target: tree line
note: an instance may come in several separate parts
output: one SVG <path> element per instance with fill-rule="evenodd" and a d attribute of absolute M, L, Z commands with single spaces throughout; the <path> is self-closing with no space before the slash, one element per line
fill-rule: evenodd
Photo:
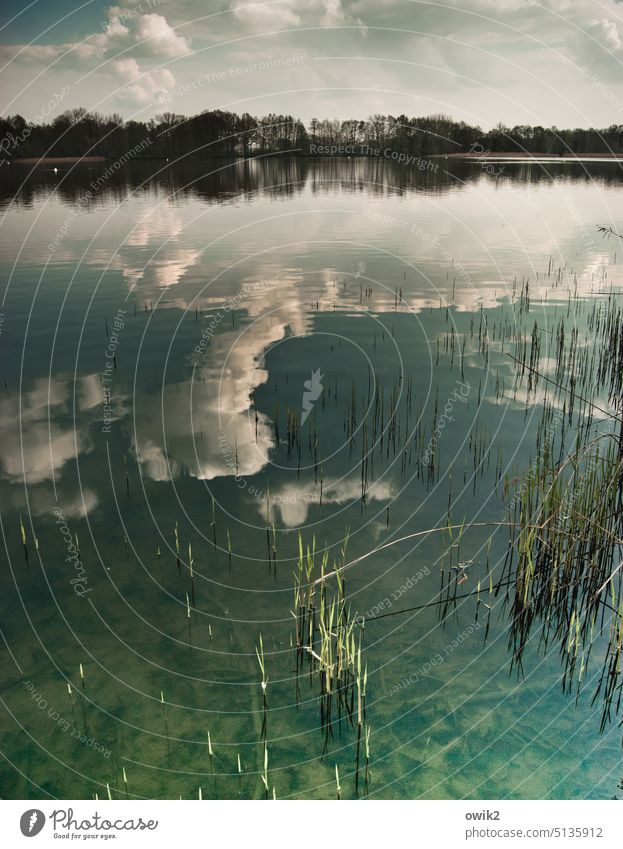
<path fill-rule="evenodd" d="M 274 154 L 300 156 L 334 154 L 387 156 L 394 152 L 416 157 L 474 152 L 526 152 L 538 154 L 618 154 L 623 152 L 623 125 L 614 124 L 605 129 L 562 129 L 523 125 L 508 127 L 501 124 L 487 131 L 442 114 L 416 118 L 375 114 L 366 120 L 312 119 L 307 127 L 296 117 L 272 113 L 263 117 L 218 110 L 205 111 L 191 117 L 165 111 L 148 121 L 123 120 L 119 114 L 105 115 L 79 108 L 63 112 L 49 123 L 32 124 L 19 115 L 0 118 L 0 158 L 6 160 L 46 156 L 55 157 L 101 156 L 112 159 L 146 142 L 141 157 L 178 159 L 188 156 L 214 157 L 243 157 Z"/>

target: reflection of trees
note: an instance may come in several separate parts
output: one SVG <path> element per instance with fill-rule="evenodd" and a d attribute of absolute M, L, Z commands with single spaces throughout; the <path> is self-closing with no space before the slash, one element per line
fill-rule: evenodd
<path fill-rule="evenodd" d="M 106 179 L 86 202 L 83 195 L 106 171 L 107 163 L 80 163 L 63 166 L 62 173 L 55 174 L 50 167 L 33 169 L 29 166 L 14 164 L 0 168 L 0 203 L 12 202 L 21 206 L 31 206 L 35 200 L 54 189 L 57 196 L 68 205 L 80 204 L 83 209 L 121 202 L 133 192 L 156 191 L 180 196 L 197 197 L 208 202 L 225 202 L 229 196 L 238 197 L 259 194 L 276 199 L 296 196 L 307 186 L 315 193 L 331 192 L 336 186 L 345 191 L 374 193 L 380 195 L 399 195 L 411 192 L 442 193 L 463 188 L 485 175 L 478 163 L 460 160 L 428 160 L 429 167 L 401 165 L 381 156 L 364 158 L 302 158 L 286 157 L 230 161 L 186 159 L 174 164 L 152 161 L 131 161 L 117 171 L 107 173 Z M 563 179 L 572 182 L 599 182 L 606 185 L 620 183 L 619 169 L 611 163 L 591 162 L 589 170 L 579 163 L 555 163 L 505 163 L 504 180 L 523 185 Z"/>
<path fill-rule="evenodd" d="M 30 166 L 14 164 L 0 168 L 0 203 L 13 202 L 21 206 L 31 206 L 36 199 L 48 195 L 53 188 L 57 196 L 69 206 L 80 202 L 82 209 L 114 203 L 118 204 L 134 192 L 157 191 L 184 196 L 195 196 L 210 202 L 224 202 L 229 195 L 241 196 L 261 193 L 275 199 L 292 196 L 302 191 L 308 176 L 309 162 L 304 159 L 281 158 L 262 160 L 210 161 L 184 160 L 176 164 L 166 164 L 162 162 L 133 160 L 112 173 L 105 162 L 68 164 L 56 175 L 49 166 L 34 169 Z M 107 179 L 94 192 L 89 186 L 105 174 Z M 85 191 L 92 191 L 92 197 L 85 201 Z"/>

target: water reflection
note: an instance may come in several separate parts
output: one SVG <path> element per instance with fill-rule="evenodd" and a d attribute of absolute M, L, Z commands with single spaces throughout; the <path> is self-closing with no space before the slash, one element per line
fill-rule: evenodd
<path fill-rule="evenodd" d="M 472 518 L 504 517 L 503 477 L 528 470 L 536 438 L 545 431 L 531 413 L 546 401 L 544 384 L 527 391 L 506 353 L 529 351 L 535 325 L 556 345 L 550 318 L 566 322 L 569 296 L 619 286 L 622 266 L 611 246 L 580 238 L 583 224 L 603 211 L 604 185 L 556 164 L 556 181 L 526 165 L 512 166 L 509 179 L 491 180 L 472 164 L 454 163 L 450 179 L 373 161 L 274 161 L 218 165 L 212 176 L 188 164 L 150 177 L 150 163 L 135 164 L 99 192 L 87 214 L 78 217 L 50 262 L 46 248 L 82 187 L 75 173 L 63 179 L 57 195 L 51 177 L 34 174 L 8 217 L 2 256 L 10 281 L 1 343 L 24 339 L 25 378 L 17 357 L 6 361 L 9 378 L 0 409 L 0 496 L 8 508 L 38 517 L 59 503 L 83 546 L 97 617 L 76 608 L 86 645 L 77 647 L 40 597 L 31 607 L 34 623 L 24 623 L 11 596 L 7 602 L 8 643 L 25 647 L 33 624 L 67 671 L 86 660 L 88 696 L 97 693 L 106 709 L 93 735 L 115 744 L 116 755 L 158 768 L 136 772 L 136 792 L 149 796 L 190 794 L 187 774 L 205 774 L 207 721 L 217 744 L 217 773 L 235 772 L 224 746 L 257 744 L 261 708 L 255 649 L 261 627 L 269 651 L 271 706 L 292 705 L 290 639 L 291 567 L 297 556 L 297 529 L 337 557 L 348 526 L 353 557 L 408 530 Z M 537 682 L 520 689 L 508 676 L 503 596 L 475 608 L 461 600 L 442 630 L 437 607 L 400 619 L 369 620 L 370 710 L 380 734 L 373 741 L 378 792 L 439 795 L 508 794 L 540 768 L 543 794 L 563 775 L 566 794 L 585 792 L 569 777 L 597 740 L 588 705 L 582 716 L 587 734 L 574 737 L 575 720 L 562 716 L 559 660 L 538 667 Z M 421 607 L 437 595 L 443 541 L 426 538 L 348 572 L 355 611 Z M 326 786 L 319 748 L 301 733 L 318 727 L 303 699 L 297 711 L 272 710 L 270 735 L 293 744 L 270 752 L 283 796 Z M 455 541 L 447 573 L 468 593 L 485 586 L 489 557 L 484 535 Z M 36 521 L 47 576 L 55 574 L 65 603 L 78 601 L 63 565 L 65 543 L 52 522 Z M 311 368 L 329 374 L 324 393 L 290 457 L 286 413 L 300 415 L 303 387 Z M 109 384 L 112 429 L 102 433 L 104 397 L 101 377 L 115 309 L 126 308 Z M 492 607 L 490 640 L 472 640 L 447 653 L 447 646 L 479 615 L 484 630 Z M 171 729 L 184 741 L 204 734 L 202 747 L 164 749 L 162 692 Z M 436 651 L 443 654 L 444 664 L 397 693 L 397 684 L 429 663 Z M 605 746 L 589 762 L 600 780 L 619 756 Z M 37 669 L 46 693 L 65 693 L 58 671 Z M 553 347 L 546 340 L 532 361 L 544 372 L 554 371 Z M 7 542 L 21 559 L 19 521 L 11 515 Z M 302 744 L 318 773 L 294 775 Z M 460 378 L 472 387 L 467 401 L 448 406 Z M 551 415 L 561 422 L 570 409 L 546 391 Z M 180 559 L 195 557 L 195 581 L 174 556 L 179 525 Z M 614 185 L 615 166 L 594 166 L 594 177 Z M 502 566 L 508 549 L 506 537 L 492 549 L 491 562 Z M 96 573 L 90 533 L 107 570 Z M 610 211 L 623 214 L 620 192 L 611 192 Z M 540 715 L 516 736 L 517 716 L 531 716 Z M 112 778 L 99 763 L 89 773 L 105 783 Z M 38 762 L 32 776 L 49 776 L 49 763 Z M 30 757 L 33 740 L 10 747 Z M 522 774 L 508 778 L 505 769 L 514 758 Z M 25 589 L 41 592 L 34 568 Z M 127 695 L 126 681 L 150 700 Z M 120 739 L 113 716 L 128 722 Z M 50 729 L 40 727 L 34 739 L 48 740 Z M 26 242 L 14 274 L 14 251 Z M 531 727 L 549 728 L 547 737 L 532 734 Z M 515 190 L 529 191 L 534 210 Z M 425 563 L 430 581 L 416 579 Z M 593 305 L 579 304 L 585 321 Z"/>
<path fill-rule="evenodd" d="M 159 395 L 145 395 L 139 392 L 135 402 L 136 420 L 135 451 L 144 473 L 157 480 L 176 478 L 181 471 L 203 480 L 224 476 L 257 474 L 266 466 L 275 438 L 271 422 L 264 414 L 252 410 L 254 391 L 269 378 L 261 363 L 268 348 L 283 339 L 287 334 L 304 335 L 309 327 L 311 319 L 300 299 L 292 294 L 296 280 L 285 276 L 261 281 L 251 289 L 249 284 L 234 302 L 246 312 L 247 322 L 243 328 L 220 330 L 221 323 L 231 320 L 231 302 L 221 303 L 220 307 L 204 315 L 203 330 L 193 353 L 193 372 L 187 380 L 166 384 Z"/>
<path fill-rule="evenodd" d="M 104 397 L 99 374 L 87 374 L 74 380 L 71 376 L 59 374 L 48 378 L 37 378 L 30 389 L 4 393 L 0 413 L 0 440 L 2 447 L 0 458 L 0 490 L 4 503 L 16 509 L 26 508 L 35 515 L 50 513 L 55 503 L 63 503 L 66 516 L 85 516 L 97 506 L 99 498 L 92 486 L 79 484 L 70 471 L 76 461 L 94 452 L 92 426 L 100 418 Z M 125 397 L 119 395 L 112 404 L 111 420 L 119 420 L 126 414 Z"/>
<path fill-rule="evenodd" d="M 78 204 L 89 186 L 106 174 L 106 179 L 93 194 L 88 208 L 121 203 L 131 195 L 155 195 L 177 201 L 198 199 L 211 203 L 226 203 L 234 199 L 252 200 L 260 195 L 275 200 L 292 198 L 307 190 L 314 194 L 326 194 L 341 191 L 386 196 L 403 196 L 411 193 L 444 194 L 451 190 L 460 190 L 488 176 L 493 184 L 497 179 L 510 184 L 535 185 L 554 181 L 597 183 L 605 187 L 620 185 L 623 172 L 617 162 L 510 162 L 496 170 L 495 176 L 485 174 L 479 163 L 443 158 L 431 159 L 426 170 L 397 164 L 383 157 L 369 158 L 284 158 L 271 157 L 254 160 L 193 160 L 170 164 L 160 160 L 134 161 L 108 175 L 107 163 L 61 164 L 56 174 L 51 166 L 5 165 L 0 168 L 0 205 L 30 206 L 53 193 L 67 206 Z"/>
<path fill-rule="evenodd" d="M 417 315 L 441 305 L 472 313 L 527 296 L 533 303 L 595 293 L 622 281 L 614 252 L 595 238 L 576 239 L 587 228 L 579 214 L 596 219 L 603 204 L 603 186 L 619 182 L 617 163 L 583 163 L 508 164 L 501 179 L 490 178 L 477 163 L 440 159 L 433 169 L 410 168 L 381 159 L 268 159 L 248 161 L 185 162 L 175 165 L 136 161 L 109 176 L 50 258 L 46 245 L 53 241 L 66 206 L 75 204 L 104 167 L 97 164 L 65 166 L 58 177 L 48 168 L 28 169 L 14 165 L 0 169 L 0 192 L 5 201 L 14 190 L 18 208 L 37 204 L 37 219 L 25 218 L 34 235 L 20 261 L 25 268 L 47 266 L 46 286 L 64 290 L 69 279 L 81 280 L 80 262 L 98 275 L 96 286 L 106 292 L 123 282 L 117 298 L 130 297 L 141 308 L 196 314 L 195 339 L 184 348 L 182 374 L 165 380 L 159 392 L 139 386 L 132 400 L 135 424 L 130 445 L 145 475 L 156 482 L 187 474 L 200 480 L 261 473 L 277 446 L 272 420 L 254 408 L 254 395 L 269 379 L 263 361 L 270 348 L 288 337 L 308 335 L 318 314 L 380 317 L 397 311 Z M 5 482 L 38 484 L 60 473 L 69 461 L 93 450 L 89 429 L 103 401 L 100 378 L 90 363 L 76 382 L 78 421 L 74 427 L 67 416 L 72 388 L 67 378 L 40 379 L 24 394 L 20 411 L 17 394 L 7 398 L 0 425 L 8 449 L 0 465 Z M 113 421 L 126 418 L 129 390 L 119 378 Z M 275 508 L 284 524 L 294 521 L 292 510 Z M 179 317 L 173 314 L 165 334 L 174 333 Z M 9 240 L 3 249 L 9 257 L 18 240 Z M 151 356 L 148 324 L 144 351 Z M 19 216 L 9 218 L 9 226 L 20 227 Z M 302 516 L 306 501 L 293 501 Z M 550 222 L 546 231 L 538 217 Z"/>
<path fill-rule="evenodd" d="M 0 463 L 3 478 L 13 483 L 22 482 L 34 484 L 51 479 L 60 472 L 68 461 L 92 450 L 92 443 L 87 429 L 75 429 L 67 416 L 71 396 L 72 384 L 69 377 L 56 376 L 49 379 L 38 378 L 30 390 L 19 392 L 10 392 L 4 396 L 0 413 L 0 437 L 3 447 Z M 78 408 L 82 413 L 102 403 L 103 395 L 96 375 L 86 375 L 78 380 L 76 388 Z M 60 423 L 63 416 L 67 423 Z"/>
<path fill-rule="evenodd" d="M 268 498 L 268 518 L 271 524 L 280 523 L 288 529 L 302 526 L 307 522 L 311 504 L 320 504 L 320 486 L 316 481 L 310 480 L 305 483 L 292 482 L 279 486 Z M 323 482 L 321 503 L 340 506 L 357 502 L 361 495 L 361 480 L 353 477 Z M 391 482 L 379 480 L 372 483 L 366 491 L 366 502 L 389 502 L 394 496 L 396 488 Z M 262 517 L 266 516 L 266 505 L 258 502 L 256 506 Z"/>

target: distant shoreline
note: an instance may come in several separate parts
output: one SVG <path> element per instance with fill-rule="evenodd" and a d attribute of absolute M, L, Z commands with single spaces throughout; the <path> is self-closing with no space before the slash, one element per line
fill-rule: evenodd
<path fill-rule="evenodd" d="M 106 162 L 107 158 L 103 156 L 87 156 L 83 157 L 77 156 L 74 157 L 68 156 L 62 157 L 35 157 L 8 159 L 1 160 L 4 163 L 27 164 L 62 164 L 80 162 Z"/>
<path fill-rule="evenodd" d="M 586 153 L 580 154 L 570 153 L 560 154 L 544 153 L 484 151 L 480 153 L 464 152 L 422 155 L 420 158 L 425 160 L 446 159 L 481 162 L 491 160 L 549 162 L 560 162 L 591 160 L 610 160 L 614 162 L 623 162 L 623 154 L 605 153 Z M 0 164 L 33 165 L 45 165 L 87 163 L 102 163 L 113 161 L 115 157 L 95 156 L 63 156 L 61 157 L 31 157 L 0 160 Z M 272 152 L 260 156 L 264 159 L 283 158 L 324 161 L 338 159 L 384 159 L 385 157 L 363 154 L 342 154 L 330 155 L 303 153 L 284 152 L 280 153 Z M 256 160 L 255 156 L 215 156 L 200 158 L 205 159 L 229 160 L 235 162 Z M 167 157 L 139 157 L 135 161 L 169 162 Z M 175 160 L 171 162 L 172 166 L 176 164 Z"/>
<path fill-rule="evenodd" d="M 480 153 L 465 152 L 444 154 L 440 156 L 444 158 L 459 159 L 480 161 L 490 159 L 525 160 L 537 160 L 541 161 L 545 159 L 549 161 L 570 160 L 599 159 L 610 159 L 614 161 L 623 161 L 623 153 L 619 154 L 611 153 L 584 153 L 580 154 L 571 152 L 562 154 L 546 153 L 516 152 L 498 152 L 484 151 Z"/>

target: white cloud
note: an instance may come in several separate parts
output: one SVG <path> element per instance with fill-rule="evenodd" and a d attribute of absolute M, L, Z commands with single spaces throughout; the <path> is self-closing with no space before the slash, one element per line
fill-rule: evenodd
<path fill-rule="evenodd" d="M 134 58 L 127 57 L 113 62 L 113 67 L 118 76 L 125 82 L 131 82 L 141 75 L 140 69 L 138 63 Z"/>
<path fill-rule="evenodd" d="M 5 397 L 0 418 L 0 440 L 3 446 L 3 453 L 0 463 L 0 476 L 14 483 L 22 481 L 28 484 L 36 484 L 50 479 L 81 452 L 88 452 L 92 445 L 87 432 L 70 426 L 64 426 L 50 420 L 51 409 L 65 410 L 70 397 L 70 388 L 68 379 L 53 377 L 48 380 L 44 378 L 37 379 L 30 391 L 11 394 Z"/>
<path fill-rule="evenodd" d="M 111 7 L 108 11 L 108 20 L 105 26 L 104 32 L 110 37 L 120 36 L 124 36 L 128 34 L 129 30 L 121 21 L 119 17 L 121 10 L 116 7 Z"/>
<path fill-rule="evenodd" d="M 46 482 L 28 486 L 27 496 L 23 486 L 17 487 L 5 484 L 0 481 L 0 492 L 6 509 L 10 507 L 15 510 L 26 510 L 30 516 L 42 516 L 52 514 L 54 507 L 60 507 L 65 518 L 83 518 L 94 510 L 98 506 L 99 500 L 97 494 L 89 487 L 81 487 L 77 492 L 75 486 L 68 482 L 57 482 L 55 490 Z"/>
<path fill-rule="evenodd" d="M 248 4 L 240 2 L 234 6 L 233 13 L 235 19 L 245 24 L 253 30 L 264 31 L 278 30 L 284 28 L 300 26 L 302 18 L 290 7 L 294 4 L 286 3 L 262 3 Z"/>
<path fill-rule="evenodd" d="M 311 504 L 319 504 L 320 490 L 314 480 L 306 483 L 286 483 L 272 492 L 269 504 L 269 522 L 276 523 L 279 517 L 285 527 L 292 528 L 299 527 L 306 522 Z M 323 502 L 339 505 L 358 502 L 361 498 L 361 480 L 357 478 L 346 478 L 338 481 L 325 483 L 323 491 Z M 367 501 L 387 501 L 393 498 L 392 484 L 388 481 L 379 481 L 371 484 L 367 492 Z M 256 505 L 261 514 L 266 509 L 264 505 Z"/>
<path fill-rule="evenodd" d="M 604 18 L 605 19 L 591 21 L 591 26 L 599 28 L 601 31 L 601 35 L 603 40 L 609 48 L 616 50 L 620 49 L 622 45 L 621 38 L 616 23 Z"/>
<path fill-rule="evenodd" d="M 175 86 L 175 78 L 171 71 L 165 68 L 142 72 L 139 65 L 134 58 L 128 57 L 113 61 L 113 69 L 118 78 L 125 83 L 121 96 L 138 105 L 144 105 L 165 100 L 167 92 L 171 91 Z"/>
<path fill-rule="evenodd" d="M 121 93 L 121 99 L 140 105 L 160 102 L 175 85 L 175 76 L 167 68 L 150 71 L 142 71 L 136 59 L 125 52 L 122 58 L 116 58 L 121 50 L 135 42 L 134 50 L 141 56 L 161 57 L 166 59 L 179 58 L 192 52 L 187 39 L 177 34 L 162 15 L 154 14 L 129 16 L 118 7 L 111 7 L 102 32 L 89 34 L 85 38 L 61 44 L 0 45 L 0 56 L 10 63 L 18 63 L 21 69 L 27 67 L 34 75 L 48 68 L 49 77 L 77 67 L 81 72 L 88 71 L 89 65 L 111 62 L 114 75 L 126 82 L 128 87 Z"/>
<path fill-rule="evenodd" d="M 619 59 L 623 51 L 621 5 L 615 0 L 540 0 L 532 3 L 525 0 L 449 0 L 425 5 L 398 0 L 235 0 L 206 9 L 205 0 L 166 0 L 166 4 L 110 8 L 97 32 L 69 43 L 0 46 L 0 57 L 10 61 L 4 72 L 4 91 L 15 91 L 15 98 L 4 107 L 30 117 L 38 114 L 43 89 L 52 93 L 67 82 L 73 86 L 66 106 L 115 107 L 128 116 L 138 104 L 146 118 L 162 110 L 165 94 L 170 91 L 169 109 L 189 115 L 217 107 L 260 114 L 275 112 L 296 114 L 307 120 L 314 116 L 365 118 L 373 112 L 418 115 L 445 112 L 463 120 L 484 125 L 527 123 L 566 126 L 606 126 L 612 122 L 612 98 L 596 95 L 595 89 L 578 68 L 584 65 L 608 82 L 608 89 L 620 100 L 621 75 Z M 273 57 L 304 55 L 309 58 L 303 66 L 267 74 L 247 74 L 218 80 L 205 74 L 227 69 L 229 51 L 238 47 L 249 54 L 262 53 L 269 62 Z M 150 56 L 165 64 L 175 59 L 176 92 L 168 75 L 129 80 L 128 89 L 117 95 L 110 79 L 119 76 L 108 64 L 129 56 L 137 60 L 144 74 L 151 74 Z M 192 21 L 186 28 L 174 27 Z"/>
<path fill-rule="evenodd" d="M 191 53 L 191 48 L 186 38 L 177 34 L 162 15 L 152 13 L 139 17 L 135 37 L 136 41 L 140 42 L 154 54 L 169 58 L 177 58 Z"/>
<path fill-rule="evenodd" d="M 344 22 L 345 18 L 344 12 L 341 5 L 341 0 L 324 0 L 325 11 L 320 21 L 321 26 L 329 27 L 338 26 Z"/>
<path fill-rule="evenodd" d="M 321 27 L 331 28 L 336 27 L 343 27 L 355 25 L 358 27 L 361 37 L 366 38 L 368 35 L 368 28 L 360 17 L 353 17 L 346 12 L 342 4 L 342 0 L 322 0 L 323 13 L 320 18 L 319 23 Z"/>
<path fill-rule="evenodd" d="M 64 60 L 76 58 L 82 61 L 103 59 L 109 49 L 119 50 L 119 42 L 129 34 L 129 30 L 117 22 L 111 21 L 107 29 L 101 33 L 90 34 L 81 40 L 56 44 L 50 44 L 6 45 L 1 48 L 8 60 L 26 61 L 30 63 L 36 62 L 46 65 L 64 56 Z"/>

